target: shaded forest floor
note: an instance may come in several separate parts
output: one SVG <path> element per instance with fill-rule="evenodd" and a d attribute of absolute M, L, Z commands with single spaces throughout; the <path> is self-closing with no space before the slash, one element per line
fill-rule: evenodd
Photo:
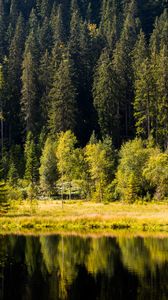
<path fill-rule="evenodd" d="M 46 200 L 30 201 L 23 200 L 25 201 L 11 201 L 6 211 L 0 209 L 0 233 L 7 233 L 9 232 L 14 233 L 42 233 L 64 231 L 69 232 L 73 231 L 80 232 L 110 232 L 116 230 L 121 230 L 137 232 L 168 232 L 168 203 L 131 204 L 121 203 L 121 202 L 105 204 L 82 201 L 65 201 L 62 208 L 61 201 Z"/>

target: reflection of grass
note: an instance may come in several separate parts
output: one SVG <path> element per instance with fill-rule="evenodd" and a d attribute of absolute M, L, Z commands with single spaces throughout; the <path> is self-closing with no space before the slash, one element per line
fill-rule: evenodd
<path fill-rule="evenodd" d="M 168 206 L 166 203 L 156 204 L 152 203 L 148 204 L 132 204 L 132 205 L 121 203 L 115 203 L 105 204 L 81 201 L 67 201 L 65 202 L 62 210 L 61 201 L 46 200 L 44 201 L 12 201 L 9 210 L 6 214 L 0 214 L 0 228 L 1 232 L 9 231 L 10 232 L 37 231 L 41 232 L 46 231 L 84 231 L 88 232 L 101 231 L 109 231 L 117 229 L 127 229 L 133 231 L 159 231 L 168 232 Z"/>

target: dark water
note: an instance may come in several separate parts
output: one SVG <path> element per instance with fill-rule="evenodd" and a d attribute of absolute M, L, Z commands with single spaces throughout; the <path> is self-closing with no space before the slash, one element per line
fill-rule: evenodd
<path fill-rule="evenodd" d="M 83 238 L 74 236 L 46 236 L 36 237 L 14 236 L 0 236 L 0 299 L 5 299 L 18 300 L 23 299 L 48 300 L 52 299 L 85 300 L 135 299 L 148 300 L 168 300 L 168 238 L 129 238 L 117 237 L 113 238 L 109 237 L 94 238 L 88 237 Z"/>

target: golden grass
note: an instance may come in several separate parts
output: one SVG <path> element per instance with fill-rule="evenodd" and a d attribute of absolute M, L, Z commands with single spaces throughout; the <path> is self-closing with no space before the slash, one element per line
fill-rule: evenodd
<path fill-rule="evenodd" d="M 43 232 L 70 231 L 97 232 L 99 231 L 108 232 L 116 230 L 124 230 L 138 232 L 168 232 L 168 203 L 128 204 L 120 202 L 107 204 L 99 203 L 95 203 L 87 201 L 66 201 L 64 204 L 62 209 L 61 201 L 45 200 L 41 200 L 37 201 L 12 201 L 9 211 L 5 214 L 0 214 L 0 232 Z"/>

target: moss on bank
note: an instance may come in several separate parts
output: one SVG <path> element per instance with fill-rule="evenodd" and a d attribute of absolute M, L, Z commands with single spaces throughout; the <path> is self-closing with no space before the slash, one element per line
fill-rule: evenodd
<path fill-rule="evenodd" d="M 62 208 L 61 201 L 43 200 L 37 201 L 11 201 L 10 207 L 6 213 L 1 212 L 0 217 L 0 233 L 11 232 L 11 233 L 24 232 L 40 232 L 38 233 L 47 232 L 67 231 L 86 232 L 110 232 L 116 230 L 125 230 L 135 232 L 168 232 L 168 203 L 133 204 L 131 205 L 123 203 L 115 203 L 105 204 L 81 201 L 67 201 Z"/>

